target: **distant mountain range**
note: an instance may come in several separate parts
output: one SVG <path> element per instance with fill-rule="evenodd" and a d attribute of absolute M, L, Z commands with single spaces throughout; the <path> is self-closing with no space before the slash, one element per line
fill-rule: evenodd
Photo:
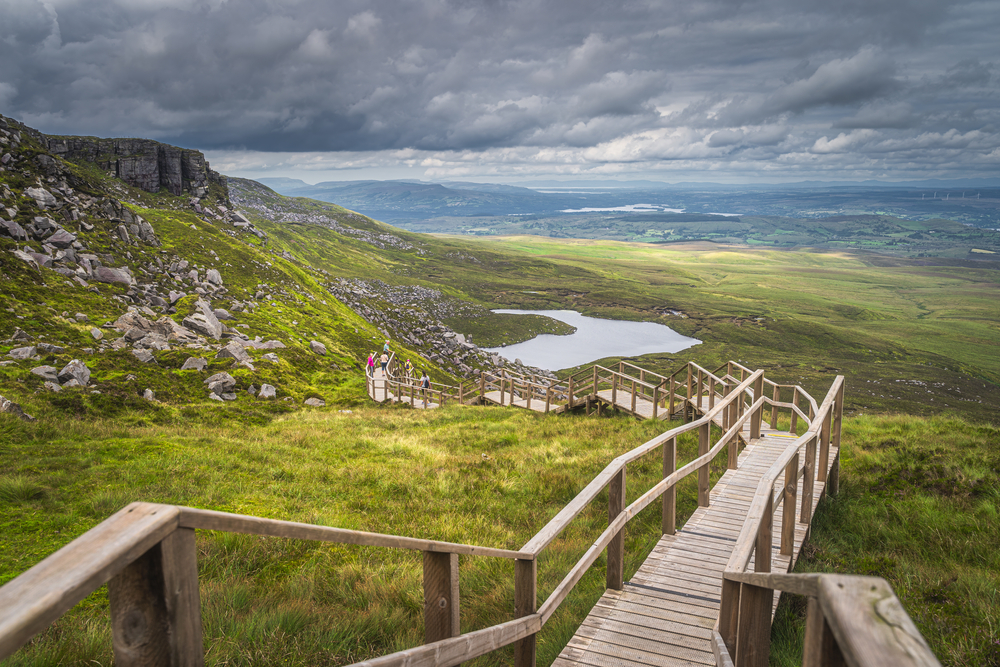
<path fill-rule="evenodd" d="M 376 219 L 417 231 L 446 233 L 455 230 L 455 219 L 483 218 L 491 227 L 494 219 L 521 220 L 546 217 L 667 214 L 740 216 L 745 215 L 814 218 L 841 215 L 887 214 L 911 219 L 947 218 L 977 226 L 994 228 L 1000 225 L 1000 179 L 930 180 L 891 183 L 876 181 L 852 182 L 805 181 L 791 184 L 732 185 L 690 182 L 670 184 L 652 181 L 526 181 L 516 185 L 456 181 L 440 182 L 405 180 L 328 181 L 312 185 L 295 178 L 265 178 L 258 181 L 285 196 L 309 198 L 334 203 Z M 463 223 L 459 228 L 477 229 L 482 225 Z"/>

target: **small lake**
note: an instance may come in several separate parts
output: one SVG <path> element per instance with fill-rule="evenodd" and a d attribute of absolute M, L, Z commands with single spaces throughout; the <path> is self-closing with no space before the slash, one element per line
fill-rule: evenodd
<path fill-rule="evenodd" d="M 568 310 L 528 310 L 500 309 L 492 312 L 508 314 L 533 314 L 546 316 L 567 323 L 577 328 L 576 332 L 570 335 L 560 336 L 544 334 L 518 344 L 495 348 L 484 348 L 487 352 L 496 353 L 511 360 L 520 359 L 523 363 L 545 369 L 556 370 L 573 367 L 607 357 L 628 357 L 654 353 L 675 353 L 700 343 L 700 340 L 681 335 L 668 327 L 657 323 L 609 320 L 584 316 L 577 312 Z"/>

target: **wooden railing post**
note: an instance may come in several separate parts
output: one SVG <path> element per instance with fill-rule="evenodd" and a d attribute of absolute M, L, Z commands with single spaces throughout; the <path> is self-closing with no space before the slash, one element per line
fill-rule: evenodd
<path fill-rule="evenodd" d="M 170 667 L 200 666 L 204 664 L 195 536 L 193 529 L 180 527 L 133 562 L 107 583 L 111 615 L 113 650 L 116 664 L 124 667 L 148 665 Z"/>
<path fill-rule="evenodd" d="M 760 404 L 750 417 L 750 438 L 751 440 L 760 438 L 764 407 L 764 402 Z M 754 382 L 753 387 L 753 401 L 756 402 L 763 396 L 763 384 L 764 378 L 762 373 Z"/>
<path fill-rule="evenodd" d="M 611 398 L 611 405 L 617 409 L 617 397 L 618 375 L 612 371 L 611 376 L 612 381 Z"/>
<path fill-rule="evenodd" d="M 653 399 L 652 413 L 652 417 L 654 420 L 658 418 L 659 400 L 660 400 L 659 393 L 659 385 L 655 385 L 653 389 L 652 399 Z"/>
<path fill-rule="evenodd" d="M 844 394 L 844 384 L 842 380 L 835 399 L 834 414 L 834 419 L 831 436 L 831 444 L 837 451 L 833 462 L 830 469 L 830 473 L 827 483 L 826 489 L 829 495 L 836 495 L 839 490 L 840 446 Z"/>
<path fill-rule="evenodd" d="M 530 383 L 524 383 L 527 389 L 526 394 L 526 408 L 530 410 L 532 394 L 534 393 L 534 385 Z"/>
<path fill-rule="evenodd" d="M 670 377 L 669 392 L 668 419 L 672 419 L 674 414 L 675 403 L 676 381 L 673 375 Z"/>
<path fill-rule="evenodd" d="M 703 405 L 703 401 L 704 383 L 703 371 L 699 368 L 697 376 L 697 395 L 696 404 L 699 410 L 702 410 Z"/>
<path fill-rule="evenodd" d="M 624 526 L 610 541 L 607 548 L 607 568 L 606 579 L 607 589 L 622 590 L 623 586 L 624 564 Z M 623 468 L 613 477 L 609 485 L 609 523 L 615 519 L 625 509 L 626 493 L 626 485 L 625 468 Z"/>
<path fill-rule="evenodd" d="M 846 663 L 831 629 L 825 618 L 818 599 L 810 597 L 808 601 L 806 619 L 802 667 L 846 667 Z"/>
<path fill-rule="evenodd" d="M 631 397 L 631 410 L 634 414 L 636 410 L 636 403 L 637 399 L 636 392 L 636 382 L 633 378 L 632 382 Z"/>
<path fill-rule="evenodd" d="M 593 368 L 593 389 L 592 394 L 596 395 L 598 391 L 598 369 L 596 365 Z"/>
<path fill-rule="evenodd" d="M 716 395 L 715 382 L 715 377 L 709 377 L 709 388 L 708 409 L 710 410 L 714 407 Z"/>
<path fill-rule="evenodd" d="M 787 556 L 792 556 L 794 547 L 794 533 L 796 522 L 795 518 L 796 514 L 797 488 L 799 456 L 797 451 L 786 466 L 785 471 L 782 505 L 783 514 L 782 519 L 780 554 Z"/>
<path fill-rule="evenodd" d="M 709 476 L 710 462 L 707 462 L 698 468 L 698 506 L 709 507 L 710 489 Z M 710 431 L 711 423 L 707 422 L 699 427 L 698 434 L 698 456 L 700 457 L 708 453 L 710 446 Z"/>
<path fill-rule="evenodd" d="M 754 552 L 755 572 L 771 572 L 772 550 L 773 522 L 773 486 L 769 494 L 756 538 Z"/>
<path fill-rule="evenodd" d="M 797 435 L 798 412 L 792 408 L 791 412 L 789 432 Z M 798 386 L 793 387 L 792 405 L 798 408 L 799 395 Z"/>
<path fill-rule="evenodd" d="M 833 419 L 832 410 L 827 410 L 823 417 L 822 423 L 820 429 L 819 461 L 817 467 L 817 480 L 825 483 L 828 475 L 830 440 L 830 433 Z"/>
<path fill-rule="evenodd" d="M 480 404 L 484 404 L 482 402 L 485 396 L 486 390 L 486 373 L 482 371 L 480 373 Z"/>
<path fill-rule="evenodd" d="M 546 387 L 546 395 L 545 412 L 547 415 L 550 409 L 552 392 L 552 388 L 550 383 L 550 385 Z"/>
<path fill-rule="evenodd" d="M 737 667 L 768 667 L 769 661 L 771 622 L 771 612 L 773 601 L 773 593 L 772 589 L 745 584 L 741 584 L 740 591 L 739 612 L 737 630 L 735 663 Z"/>
<path fill-rule="evenodd" d="M 460 635 L 459 618 L 460 602 L 459 593 L 459 554 L 425 551 L 423 555 L 424 622 L 425 628 L 425 643 L 431 643 Z"/>
<path fill-rule="evenodd" d="M 813 494 L 815 475 L 816 446 L 816 436 L 811 436 L 806 445 L 803 475 L 803 491 L 801 503 L 800 522 L 802 523 L 809 524 L 811 520 Z"/>
<path fill-rule="evenodd" d="M 662 493 L 662 534 L 673 535 L 676 531 L 676 485 L 673 485 Z M 662 452 L 663 456 L 663 477 L 665 478 L 676 470 L 676 437 L 668 439 L 664 444 Z"/>
<path fill-rule="evenodd" d="M 691 362 L 689 362 L 687 369 L 686 397 L 685 402 L 685 423 L 687 423 L 688 408 L 693 406 L 693 371 Z"/>
<path fill-rule="evenodd" d="M 517 559 L 515 563 L 515 617 L 520 618 L 536 612 L 537 596 L 537 560 L 523 560 Z M 535 667 L 536 659 L 536 635 L 532 634 L 514 643 L 514 667 Z"/>
<path fill-rule="evenodd" d="M 742 584 L 723 578 L 720 598 L 719 631 L 722 638 L 731 657 L 737 657 L 737 643 L 739 620 L 741 590 Z"/>
<path fill-rule="evenodd" d="M 568 382 L 568 404 L 567 409 L 574 409 L 574 390 L 573 383 L 574 385 L 574 380 L 573 376 L 570 376 Z"/>
<path fill-rule="evenodd" d="M 772 430 L 777 430 L 778 426 L 778 408 L 777 404 L 780 399 L 780 388 L 776 383 L 773 390 L 772 399 L 774 403 L 772 406 L 771 413 L 770 426 Z"/>

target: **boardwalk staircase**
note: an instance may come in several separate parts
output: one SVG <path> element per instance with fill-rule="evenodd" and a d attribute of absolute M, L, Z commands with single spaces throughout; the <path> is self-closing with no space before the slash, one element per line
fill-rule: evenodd
<path fill-rule="evenodd" d="M 589 570 L 606 552 L 606 591 L 555 660 L 555 665 L 606 667 L 668 665 L 767 666 L 771 620 L 781 591 L 809 597 L 803 664 L 811 666 L 939 665 L 887 583 L 880 578 L 821 574 L 791 574 L 821 497 L 838 493 L 844 379 L 839 376 L 819 403 L 801 388 L 775 384 L 758 371 L 731 363 L 712 373 L 691 364 L 670 376 L 658 376 L 626 371 L 591 370 L 589 380 L 544 384 L 522 378 L 500 378 L 476 395 L 475 400 L 524 401 L 524 408 L 541 400 L 535 384 L 547 387 L 547 409 L 572 409 L 585 398 L 639 414 L 640 396 L 650 400 L 650 418 L 686 414 L 687 421 L 617 457 L 520 549 L 512 550 L 372 533 L 152 503 L 131 504 L 0 588 L 0 661 L 9 656 L 103 584 L 108 585 L 116 665 L 204 665 L 196 530 L 210 530 L 422 552 L 425 644 L 359 663 L 371 667 L 448 667 L 512 646 L 516 667 L 534 667 L 536 636 Z M 514 597 L 510 621 L 462 633 L 460 627 L 459 558 L 506 558 L 514 563 Z M 537 590 L 539 559 L 549 545 L 607 489 L 609 524 L 540 605 Z M 660 514 L 657 544 L 640 567 L 626 580 L 624 531 L 646 507 Z M 661 479 L 626 503 L 627 470 L 649 456 L 662 463 Z M 698 508 L 681 527 L 677 523 L 677 484 L 689 476 L 696 478 Z M 698 456 L 682 464 L 677 460 L 678 438 L 697 437 Z M 407 398 L 398 379 L 369 377 L 383 382 L 384 400 Z M 710 464 L 724 457 L 726 472 L 710 485 Z M 454 397 L 438 388 L 438 406 Z M 468 398 L 459 386 L 458 401 Z"/>

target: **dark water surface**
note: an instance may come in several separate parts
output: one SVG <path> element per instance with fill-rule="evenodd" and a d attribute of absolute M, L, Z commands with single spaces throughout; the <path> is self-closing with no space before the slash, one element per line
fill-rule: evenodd
<path fill-rule="evenodd" d="M 492 312 L 508 314 L 532 314 L 543 315 L 570 324 L 578 329 L 574 334 L 563 336 L 544 334 L 527 341 L 510 346 L 484 349 L 512 360 L 519 359 L 526 364 L 550 370 L 556 370 L 582 365 L 608 356 L 637 356 L 645 354 L 666 352 L 674 353 L 700 343 L 700 340 L 681 335 L 668 327 L 657 323 L 609 320 L 584 316 L 577 312 L 569 310 L 526 310 L 500 309 Z"/>

